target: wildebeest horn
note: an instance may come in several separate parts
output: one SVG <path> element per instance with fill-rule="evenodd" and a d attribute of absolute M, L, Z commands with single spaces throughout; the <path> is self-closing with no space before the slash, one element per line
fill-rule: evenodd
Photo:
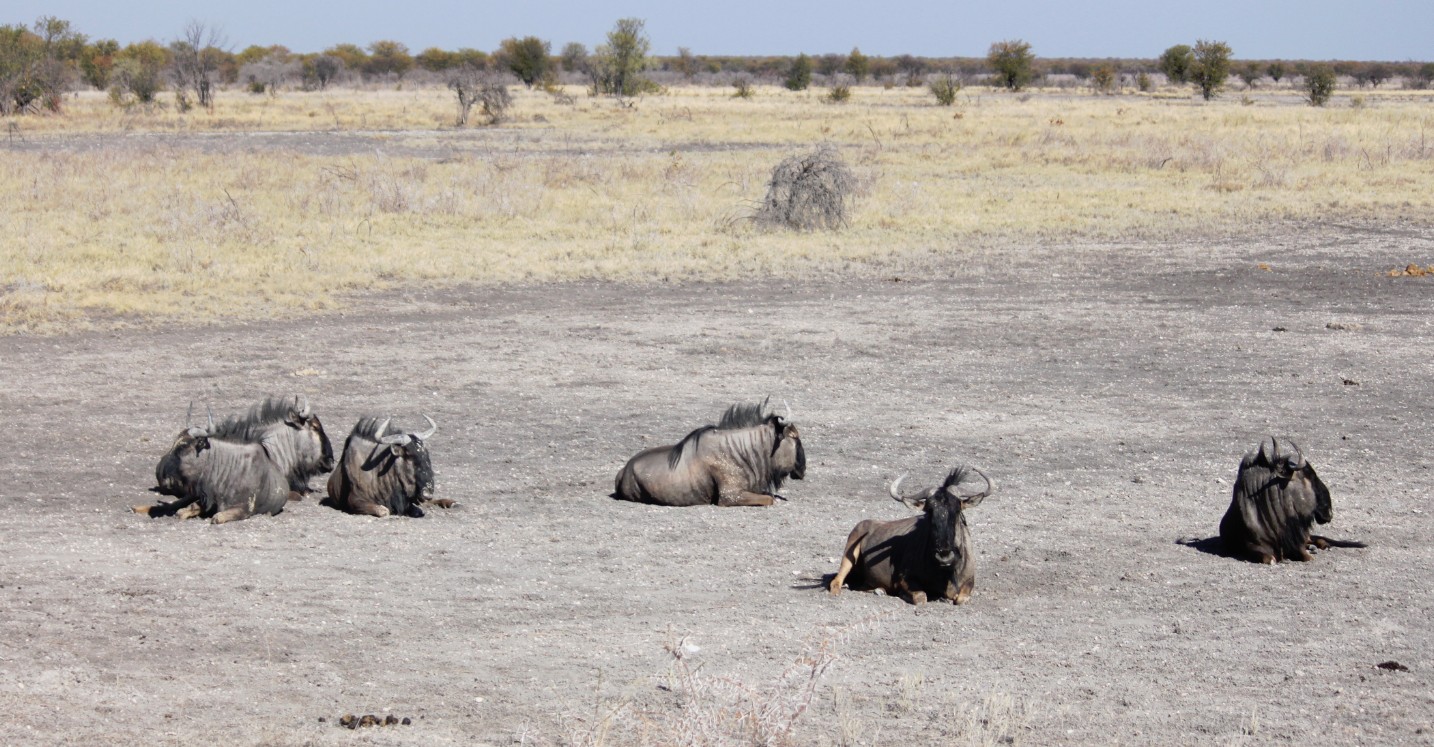
<path fill-rule="evenodd" d="M 901 495 L 899 491 L 899 486 L 909 473 L 904 473 L 891 483 L 888 488 L 889 494 L 894 500 L 910 505 L 915 502 L 928 500 L 939 488 L 932 488 L 906 496 Z"/>
<path fill-rule="evenodd" d="M 792 419 L 790 406 L 787 400 L 784 398 L 783 402 L 786 413 L 786 419 L 789 423 Z"/>
<path fill-rule="evenodd" d="M 211 431 L 215 429 L 215 424 L 212 411 L 212 407 L 206 403 L 207 419 L 207 428 Z"/>
<path fill-rule="evenodd" d="M 207 437 L 208 433 L 205 429 L 194 426 L 190 426 L 186 431 L 189 436 L 196 439 Z"/>
<path fill-rule="evenodd" d="M 306 396 L 301 394 L 295 397 L 296 406 L 298 410 L 298 413 L 301 418 L 307 418 L 310 414 L 310 407 Z"/>
<path fill-rule="evenodd" d="M 390 444 L 407 445 L 412 439 L 409 433 L 398 433 L 385 436 L 378 440 L 384 444 Z"/>
<path fill-rule="evenodd" d="M 982 477 L 986 484 L 986 488 L 982 493 L 966 496 L 967 499 L 982 498 L 987 497 L 995 491 L 996 487 L 994 482 L 982 471 L 978 468 L 972 467 L 971 470 Z"/>
<path fill-rule="evenodd" d="M 422 416 L 428 421 L 430 428 L 422 433 L 415 433 L 414 435 L 421 440 L 425 440 L 432 436 L 436 431 L 436 424 L 431 417 L 430 417 L 425 414 Z"/>
<path fill-rule="evenodd" d="M 1299 447 L 1293 440 L 1289 440 L 1290 445 L 1294 448 L 1296 459 L 1296 468 L 1301 469 L 1306 465 L 1306 461 Z"/>
<path fill-rule="evenodd" d="M 191 400 L 188 407 L 186 415 L 186 426 L 188 427 L 192 422 L 192 415 L 194 407 L 194 402 L 195 401 Z"/>
<path fill-rule="evenodd" d="M 387 428 L 391 420 L 391 417 L 382 421 L 377 427 L 374 432 L 374 439 L 382 439 Z"/>

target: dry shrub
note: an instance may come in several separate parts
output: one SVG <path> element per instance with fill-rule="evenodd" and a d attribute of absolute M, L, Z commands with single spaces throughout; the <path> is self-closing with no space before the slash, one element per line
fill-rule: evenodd
<path fill-rule="evenodd" d="M 760 224 L 782 226 L 797 230 L 836 229 L 847 225 L 848 209 L 853 200 L 857 182 L 851 171 L 834 147 L 823 145 L 810 153 L 790 156 L 774 168 L 766 196 L 753 219 Z"/>

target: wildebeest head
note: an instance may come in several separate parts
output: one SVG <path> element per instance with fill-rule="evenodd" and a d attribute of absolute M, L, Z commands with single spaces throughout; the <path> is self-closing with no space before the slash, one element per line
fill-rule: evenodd
<path fill-rule="evenodd" d="M 186 428 L 177 435 L 171 447 L 156 465 L 156 492 L 181 497 L 184 493 L 184 480 L 180 471 L 181 454 L 187 450 L 194 455 L 208 447 L 208 432 L 214 428 L 213 411 L 209 412 L 207 429 L 192 426 L 193 410 L 194 405 L 191 401 L 186 418 Z M 197 442 L 203 441 L 202 445 Z"/>
<path fill-rule="evenodd" d="M 786 476 L 796 480 L 804 479 L 806 461 L 804 449 L 797 426 L 777 415 L 771 415 L 768 422 L 773 428 L 776 436 L 773 447 L 772 466 L 776 476 L 775 482 L 780 483 Z"/>
<path fill-rule="evenodd" d="M 365 471 L 374 471 L 381 476 L 391 475 L 396 478 L 401 492 L 419 502 L 432 499 L 435 489 L 434 475 L 428 449 L 424 441 L 436 432 L 436 423 L 428 416 L 424 415 L 430 426 L 428 430 L 421 432 L 403 432 L 385 435 L 390 420 L 384 420 L 374 431 L 380 447 L 374 449 L 368 459 L 360 468 Z"/>
<path fill-rule="evenodd" d="M 961 555 L 965 553 L 968 534 L 963 510 L 976 506 L 995 489 L 992 481 L 980 469 L 959 467 L 949 474 L 942 485 L 907 495 L 899 493 L 899 486 L 906 475 L 897 478 L 889 488 L 890 497 L 912 508 L 924 512 L 926 529 L 929 533 L 927 545 L 931 553 L 931 559 L 938 567 L 949 568 L 955 565 Z M 971 472 L 980 475 L 985 484 L 984 490 L 973 493 L 961 486 Z"/>
<path fill-rule="evenodd" d="M 1327 488 L 1294 442 L 1287 439 L 1289 447 L 1283 449 L 1278 438 L 1272 437 L 1261 444 L 1253 464 L 1268 469 L 1279 490 L 1287 490 L 1291 481 L 1301 481 L 1308 485 L 1315 496 L 1313 515 L 1315 521 L 1321 524 L 1329 523 L 1333 517 L 1331 496 Z"/>
<path fill-rule="evenodd" d="M 297 395 L 284 418 L 285 425 L 298 431 L 311 448 L 304 451 L 317 452 L 320 456 L 316 465 L 321 472 L 331 472 L 336 465 L 331 442 L 326 433 L 318 416 L 311 411 L 307 398 L 302 395 Z"/>

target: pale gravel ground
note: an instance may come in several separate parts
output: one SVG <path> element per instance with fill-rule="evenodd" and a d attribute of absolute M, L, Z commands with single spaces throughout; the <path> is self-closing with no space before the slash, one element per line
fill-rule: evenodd
<path fill-rule="evenodd" d="M 396 293 L 337 316 L 258 324 L 0 340 L 0 407 L 12 438 L 0 461 L 0 537 L 0 744 L 558 744 L 593 733 L 594 704 L 630 703 L 609 744 L 659 737 L 662 719 L 678 712 L 664 642 L 685 635 L 704 677 L 733 677 L 762 688 L 822 636 L 842 638 L 794 738 L 800 744 L 966 743 L 995 732 L 969 714 L 995 694 L 1021 704 L 1021 744 L 1428 744 L 1434 741 L 1434 618 L 1431 480 L 1434 278 L 1382 278 L 1380 270 L 1434 260 L 1434 234 L 1415 229 L 1381 233 L 1335 226 L 1253 239 L 1163 245 L 1012 247 L 854 278 L 788 283 L 628 286 L 592 284 Z M 432 414 L 441 428 L 432 441 L 440 493 L 462 504 L 419 520 L 356 518 L 304 501 L 279 516 L 219 527 L 132 516 L 191 398 L 228 412 L 269 393 L 306 392 L 337 442 L 362 413 Z M 885 480 L 904 470 L 927 482 L 964 459 L 990 472 L 1001 488 L 970 515 L 979 576 L 971 604 L 913 609 L 894 599 L 849 592 L 835 599 L 811 587 L 833 570 L 844 535 L 859 518 L 906 515 L 884 492 Z M 727 404 L 768 395 L 790 402 L 809 451 L 808 480 L 788 485 L 789 501 L 767 509 L 661 509 L 610 501 L 611 478 L 630 454 L 715 419 Z M 1294 436 L 1332 489 L 1337 514 L 1326 534 L 1370 542 L 1370 549 L 1326 551 L 1309 564 L 1251 566 L 1175 543 L 1214 534 L 1240 454 L 1270 432 Z M 415 724 L 350 732 L 335 723 L 344 712 L 409 715 Z M 1373 665 L 1392 658 L 1411 671 L 1386 673 Z"/>

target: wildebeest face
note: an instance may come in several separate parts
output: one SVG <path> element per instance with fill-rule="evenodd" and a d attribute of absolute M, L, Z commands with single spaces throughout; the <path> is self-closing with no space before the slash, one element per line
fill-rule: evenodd
<path fill-rule="evenodd" d="M 366 471 L 375 471 L 379 477 L 392 476 L 396 481 L 400 492 L 411 500 L 422 501 L 431 499 L 436 488 L 428 449 L 422 440 L 416 437 L 411 437 L 402 443 L 380 444 L 361 468 Z"/>
<path fill-rule="evenodd" d="M 907 505 L 923 511 L 925 515 L 932 561 L 942 569 L 952 567 L 964 552 L 964 539 L 967 535 L 964 508 L 975 506 L 985 497 L 981 495 L 966 499 L 943 487 L 928 493 L 918 494 L 914 499 L 905 501 Z"/>
<path fill-rule="evenodd" d="M 804 450 L 797 427 L 793 424 L 785 422 L 773 415 L 773 421 L 777 434 L 777 439 L 772 462 L 774 468 L 783 474 L 797 480 L 804 479 L 806 462 Z"/>
<path fill-rule="evenodd" d="M 297 410 L 291 412 L 285 421 L 286 425 L 299 431 L 310 441 L 314 451 L 320 454 L 318 468 L 324 472 L 333 471 L 336 463 L 331 442 L 317 414 L 303 414 Z"/>
<path fill-rule="evenodd" d="M 1294 486 L 1301 486 L 1315 496 L 1313 516 L 1318 523 L 1325 524 L 1332 520 L 1332 503 L 1328 489 L 1316 473 L 1313 467 L 1304 457 L 1296 445 L 1291 442 L 1293 453 L 1286 449 L 1281 449 L 1277 441 L 1273 438 L 1267 443 L 1262 443 L 1259 452 L 1260 461 L 1274 474 L 1282 490 L 1289 491 Z"/>

